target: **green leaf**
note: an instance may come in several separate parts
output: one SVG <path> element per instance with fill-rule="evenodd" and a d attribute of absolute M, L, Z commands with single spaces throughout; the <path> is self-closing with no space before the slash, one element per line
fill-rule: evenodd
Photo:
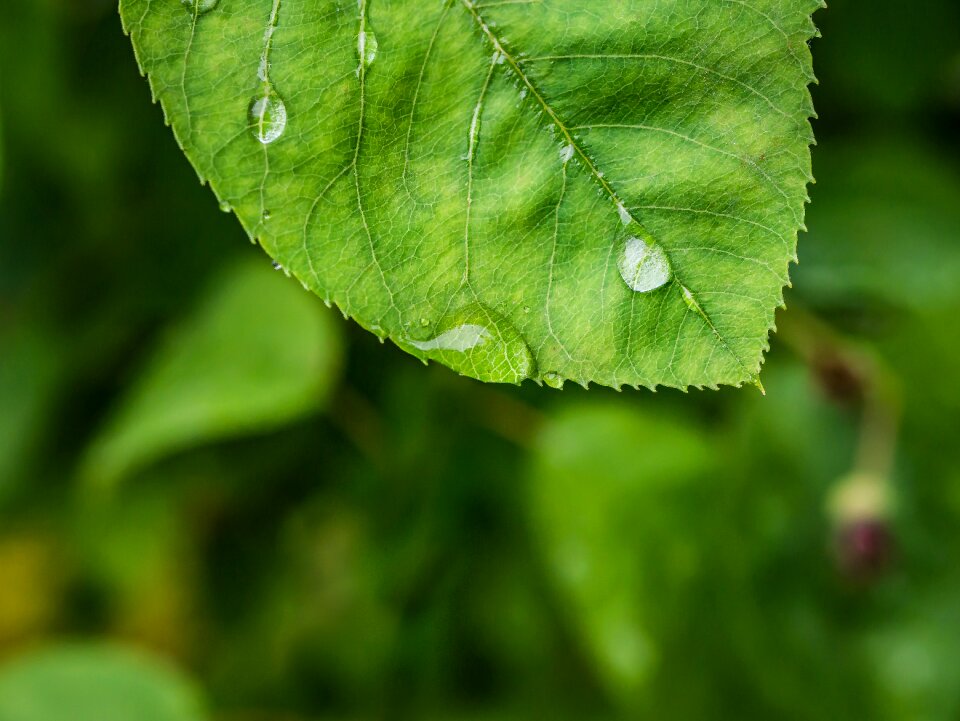
<path fill-rule="evenodd" d="M 282 274 L 272 270 L 266 262 L 234 266 L 216 282 L 191 318 L 165 340 L 90 450 L 84 463 L 83 474 L 93 484 L 109 485 L 131 471 L 172 452 L 221 438 L 272 429 L 323 407 L 335 380 L 341 357 L 339 331 L 329 311 L 315 303 L 297 286 L 284 281 Z"/>
<path fill-rule="evenodd" d="M 205 718 L 196 690 L 175 672 L 157 661 L 131 651 L 103 646 L 67 646 L 36 652 L 13 661 L 0 672 L 0 721 L 87 721 L 200 721 Z"/>
<path fill-rule="evenodd" d="M 420 358 L 436 360 L 477 379 L 518 383 L 524 379 L 679 387 L 742 383 L 756 378 L 802 224 L 809 172 L 811 58 L 806 44 L 815 32 L 810 16 L 821 0 L 531 0 L 523 2 L 444 0 L 120 0 L 123 23 L 177 138 L 200 175 L 270 254 L 324 299 Z"/>
<path fill-rule="evenodd" d="M 56 392 L 61 373 L 61 363 L 57 352 L 58 342 L 47 329 L 41 329 L 39 323 L 30 318 L 31 322 L 21 321 L 12 329 L 0 327 L 0 346 L 3 350 L 4 361 L 0 365 L 0 398 L 4 399 L 0 407 L 0 501 L 26 481 L 24 463 L 34 448 L 36 438 L 42 429 Z"/>
<path fill-rule="evenodd" d="M 810 214 L 810 237 L 796 275 L 810 304 L 847 306 L 865 298 L 881 305 L 921 312 L 959 302 L 960 252 L 956 240 L 960 219 L 960 176 L 939 149 L 930 148 L 910 135 L 895 134 L 827 144 L 817 190 L 818 200 Z"/>
<path fill-rule="evenodd" d="M 690 601 L 689 584 L 702 560 L 695 525 L 698 502 L 690 494 L 710 466 L 712 447 L 696 429 L 660 414 L 647 416 L 629 411 L 620 405 L 571 407 L 548 423 L 534 447 L 530 504 L 534 529 L 552 578 L 587 649 L 612 695 L 630 704 L 639 700 L 656 672 L 661 653 L 659 643 L 672 619 L 682 614 L 681 605 Z"/>

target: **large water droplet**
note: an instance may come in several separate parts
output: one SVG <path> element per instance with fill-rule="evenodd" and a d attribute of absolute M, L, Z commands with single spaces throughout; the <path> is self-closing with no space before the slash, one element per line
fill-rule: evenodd
<path fill-rule="evenodd" d="M 482 304 L 474 303 L 449 316 L 436 326 L 433 333 L 423 338 L 408 337 L 401 339 L 400 344 L 414 350 L 420 357 L 440 362 L 463 374 L 488 382 L 519 383 L 534 373 L 535 363 L 531 352 L 523 338 L 512 323 Z M 425 334 L 431 329 L 423 328 Z"/>
<path fill-rule="evenodd" d="M 450 329 L 431 339 L 423 341 L 410 341 L 410 345 L 422 351 L 428 352 L 433 351 L 451 351 L 462 353 L 472 350 L 488 342 L 492 336 L 491 331 L 485 326 L 477 324 L 462 324 Z"/>
<path fill-rule="evenodd" d="M 249 111 L 252 132 L 257 140 L 263 144 L 267 145 L 277 140 L 284 132 L 287 122 L 287 112 L 284 102 L 277 93 L 273 91 L 270 85 L 266 83 L 261 94 L 252 101 Z"/>
<path fill-rule="evenodd" d="M 219 0 L 181 0 L 181 4 L 192 14 L 198 15 L 206 13 L 218 6 Z"/>
<path fill-rule="evenodd" d="M 648 242 L 638 237 L 630 236 L 625 241 L 618 263 L 619 270 L 623 279 L 630 288 L 637 292 L 649 292 L 658 288 L 670 281 L 672 274 L 669 260 L 661 247 L 652 241 Z"/>

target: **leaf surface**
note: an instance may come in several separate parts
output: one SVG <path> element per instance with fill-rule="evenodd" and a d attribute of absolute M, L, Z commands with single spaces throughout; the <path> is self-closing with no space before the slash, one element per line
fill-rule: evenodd
<path fill-rule="evenodd" d="M 205 717 L 197 691 L 178 674 L 155 660 L 120 648 L 80 645 L 57 647 L 31 653 L 8 664 L 0 673 L 0 720 L 5 721 L 60 721 L 65 718 L 80 721 L 202 721 Z"/>
<path fill-rule="evenodd" d="M 802 225 L 809 170 L 812 13 L 821 0 L 263 0 L 120 0 L 124 25 L 177 138 L 200 175 L 270 254 L 325 300 L 420 358 L 437 360 L 475 378 L 498 382 L 543 381 L 679 387 L 742 383 L 756 379 Z"/>

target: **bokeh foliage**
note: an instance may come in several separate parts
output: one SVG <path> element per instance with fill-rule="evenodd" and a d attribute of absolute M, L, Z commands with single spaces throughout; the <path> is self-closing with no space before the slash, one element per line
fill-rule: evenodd
<path fill-rule="evenodd" d="M 960 216 L 960 25 L 953 0 L 926 0 L 908 14 L 893 0 L 836 0 L 818 18 L 816 186 L 788 303 L 763 378 L 767 392 L 650 393 L 486 387 L 417 361 L 350 325 L 283 276 L 201 187 L 161 121 L 109 0 L 14 0 L 0 27 L 3 180 L 0 189 L 0 686 L 1 721 L 47 721 L 11 707 L 18 695 L 56 698 L 77 663 L 90 708 L 117 708 L 116 692 L 159 708 L 171 694 L 200 718 L 237 720 L 631 718 L 948 721 L 960 714 L 960 534 L 960 458 L 955 439 L 960 413 L 960 340 L 957 335 Z M 868 569 L 838 550 L 837 484 L 855 471 L 881 476 L 893 499 L 881 519 L 895 539 L 894 550 Z M 172 412 L 164 436 L 139 423 Z M 204 422 L 171 439 L 184 414 Z"/>

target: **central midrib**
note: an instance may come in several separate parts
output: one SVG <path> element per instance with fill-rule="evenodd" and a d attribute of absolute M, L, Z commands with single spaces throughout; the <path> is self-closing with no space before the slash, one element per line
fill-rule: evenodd
<path fill-rule="evenodd" d="M 599 169 L 593 159 L 583 148 L 540 91 L 533 83 L 514 56 L 507 51 L 498 37 L 479 13 L 472 0 L 460 0 L 494 48 L 504 59 L 531 95 L 539 104 L 566 141 L 568 146 L 572 147 L 593 179 L 608 196 L 621 218 L 626 217 L 652 240 L 653 236 L 628 210 L 626 206 L 605 176 Z M 759 382 L 754 372 L 750 370 L 728 344 L 719 331 L 694 294 L 682 281 L 677 273 L 674 262 L 668 251 L 658 240 L 654 239 L 667 254 L 675 283 L 679 284 L 682 294 L 687 294 L 694 302 L 693 306 L 687 303 L 688 307 L 706 323 L 723 348 L 752 379 L 755 384 Z"/>

